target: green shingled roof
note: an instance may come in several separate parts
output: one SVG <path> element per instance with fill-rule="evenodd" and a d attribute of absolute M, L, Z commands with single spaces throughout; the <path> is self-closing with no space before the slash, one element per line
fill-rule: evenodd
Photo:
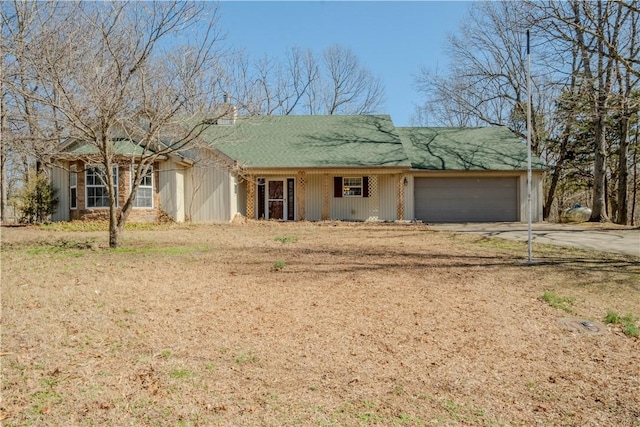
<path fill-rule="evenodd" d="M 394 127 L 389 115 L 333 115 L 317 116 L 276 116 L 239 118 L 234 125 L 211 125 L 202 133 L 202 138 L 225 155 L 246 167 L 263 168 L 368 167 L 400 167 L 421 170 L 527 170 L 527 146 L 506 127 L 461 128 L 413 127 Z M 116 140 L 116 155 L 142 155 L 142 147 L 127 139 Z M 89 143 L 75 142 L 65 148 L 65 153 L 78 156 L 97 154 L 97 148 Z M 533 169 L 543 169 L 544 165 L 538 157 L 532 156 Z"/>
<path fill-rule="evenodd" d="M 396 132 L 390 117 L 386 115 L 350 116 L 330 115 L 326 116 L 278 116 L 243 118 L 237 120 L 236 125 L 226 126 L 212 126 L 207 129 L 202 137 L 223 153 L 247 167 L 409 167 L 410 165 L 399 137 Z"/>
<path fill-rule="evenodd" d="M 527 170 L 527 146 L 506 127 L 462 128 L 414 127 L 400 127 L 395 130 L 399 134 L 413 169 L 430 170 Z M 543 169 L 544 165 L 540 159 L 532 156 L 532 169 Z"/>
<path fill-rule="evenodd" d="M 91 155 L 95 155 L 99 154 L 97 147 L 93 144 L 82 141 L 75 141 L 63 150 L 64 153 L 70 155 L 84 156 Z M 115 154 L 120 155 L 141 155 L 143 152 L 143 147 L 128 139 L 122 139 L 114 141 Z"/>

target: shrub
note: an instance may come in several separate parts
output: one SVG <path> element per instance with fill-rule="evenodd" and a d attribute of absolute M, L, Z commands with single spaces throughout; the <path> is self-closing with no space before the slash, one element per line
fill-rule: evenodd
<path fill-rule="evenodd" d="M 23 189 L 19 192 L 17 202 L 20 213 L 20 222 L 32 224 L 37 223 L 42 223 L 48 220 L 50 215 L 54 212 L 59 201 L 55 196 L 56 191 L 50 184 L 48 177 L 42 173 L 31 172 Z"/>

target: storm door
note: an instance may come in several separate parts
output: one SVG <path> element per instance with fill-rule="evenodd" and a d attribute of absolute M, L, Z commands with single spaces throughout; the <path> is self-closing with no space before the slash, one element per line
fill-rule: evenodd
<path fill-rule="evenodd" d="M 267 219 L 278 220 L 285 220 L 284 214 L 286 210 L 285 184 L 285 180 L 269 180 L 267 183 L 267 212 L 268 216 Z"/>

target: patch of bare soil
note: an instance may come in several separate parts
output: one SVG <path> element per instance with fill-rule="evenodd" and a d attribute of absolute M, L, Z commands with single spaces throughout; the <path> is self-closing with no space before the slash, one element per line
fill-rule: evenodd
<path fill-rule="evenodd" d="M 536 246 L 536 253 L 546 257 L 544 263 L 525 265 L 526 244 L 430 231 L 426 226 L 313 223 L 288 224 L 253 222 L 231 225 L 163 227 L 150 231 L 126 231 L 123 249 L 105 249 L 106 232 L 64 232 L 28 228 L 2 229 L 2 397 L 0 415 L 2 425 L 80 425 L 270 426 L 293 425 L 493 425 L 640 426 L 640 339 L 625 335 L 619 326 L 605 325 L 598 334 L 562 327 L 562 318 L 584 319 L 600 326 L 608 310 L 640 314 L 640 266 L 637 259 Z M 541 298 L 545 292 L 572 298 L 567 309 L 554 308 Z"/>

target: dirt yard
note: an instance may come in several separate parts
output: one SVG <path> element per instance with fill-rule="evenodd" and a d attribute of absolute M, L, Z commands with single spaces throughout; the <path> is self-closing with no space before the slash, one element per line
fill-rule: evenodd
<path fill-rule="evenodd" d="M 526 265 L 526 243 L 431 231 L 427 226 L 318 223 L 281 224 L 264 222 L 234 225 L 172 226 L 127 230 L 122 249 L 108 250 L 106 231 L 66 231 L 62 228 L 2 228 L 2 315 L 0 423 L 4 426 L 399 426 L 481 425 L 487 426 L 640 426 L 640 339 L 603 320 L 609 311 L 640 316 L 640 259 L 535 244 L 536 264 Z M 563 302 L 558 309 L 543 299 L 545 292 Z M 565 327 L 589 321 L 583 331 Z"/>

